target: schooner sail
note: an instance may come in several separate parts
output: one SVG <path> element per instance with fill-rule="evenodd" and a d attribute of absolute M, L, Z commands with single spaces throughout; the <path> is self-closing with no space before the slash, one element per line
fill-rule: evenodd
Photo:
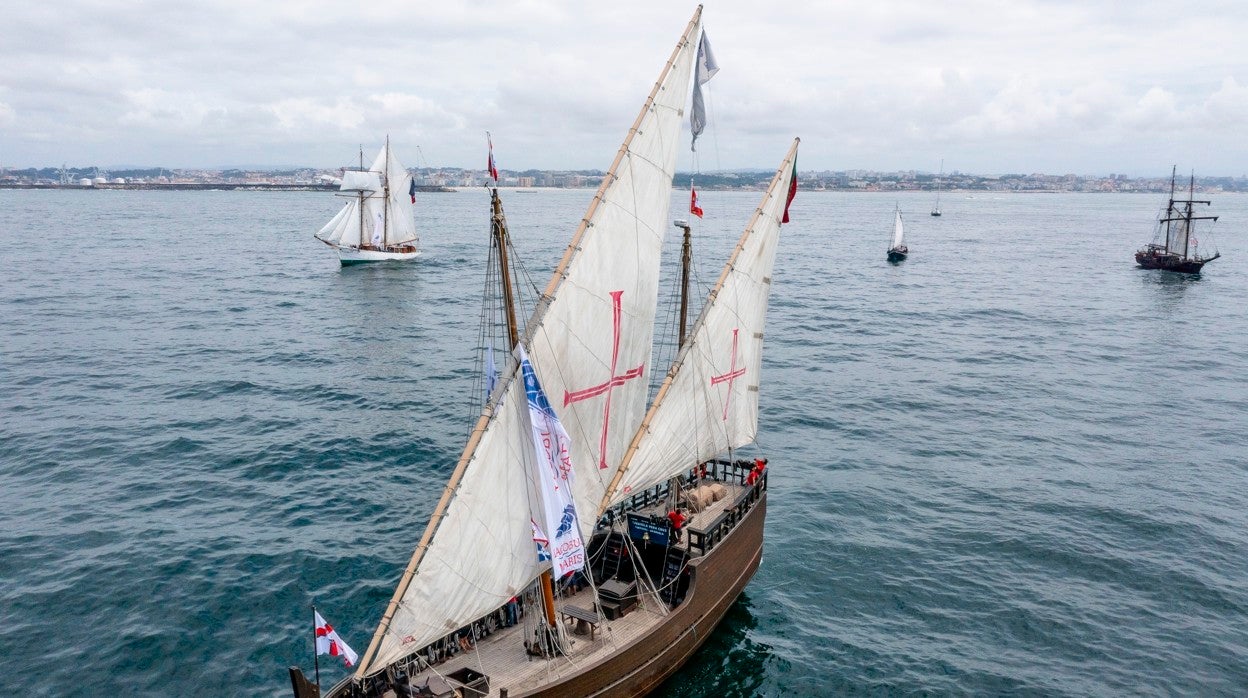
<path fill-rule="evenodd" d="M 414 180 L 393 154 L 388 139 L 369 168 L 344 171 L 339 191 L 348 197 L 347 204 L 315 236 L 338 251 L 341 264 L 346 265 L 369 262 L 410 260 L 419 256 L 414 215 Z"/>
<path fill-rule="evenodd" d="M 743 235 L 647 417 L 646 398 L 662 242 L 666 229 L 679 134 L 701 27 L 699 6 L 662 72 L 548 284 L 513 357 L 500 376 L 355 674 L 331 690 L 333 696 L 372 696 L 444 685 L 471 695 L 644 695 L 675 670 L 702 642 L 751 577 L 761 558 L 767 479 L 762 465 L 712 459 L 755 438 L 763 323 L 778 230 L 794 191 L 796 141 Z M 550 495 L 534 474 L 545 461 L 573 469 L 572 503 L 565 510 L 564 525 L 579 527 L 589 552 L 586 568 L 561 580 L 571 591 L 588 584 L 590 599 L 554 599 L 533 584 L 551 565 L 535 553 L 542 502 Z M 562 424 L 570 443 L 565 453 L 534 439 L 533 403 Z M 688 537 L 663 526 L 677 506 L 688 508 Z M 291 668 L 297 696 L 312 694 L 300 672 Z M 554 619 L 556 613 L 582 633 L 574 636 Z M 702 437 L 696 444 L 675 442 L 694 431 Z M 533 399 L 538 382 L 551 403 Z M 495 191 L 495 225 L 502 218 Z M 515 357 L 526 357 L 524 378 Z"/>

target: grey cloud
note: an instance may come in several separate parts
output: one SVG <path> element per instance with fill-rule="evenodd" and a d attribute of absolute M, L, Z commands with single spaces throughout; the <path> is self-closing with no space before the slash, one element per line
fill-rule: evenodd
<path fill-rule="evenodd" d="M 693 7 L 655 0 L 606 5 L 556 0 L 367 3 L 210 1 L 193 3 L 65 2 L 11 4 L 0 27 L 0 113 L 3 165 L 41 165 L 63 161 L 181 166 L 245 164 L 336 164 L 388 133 L 440 164 L 472 166 L 481 160 L 484 130 L 493 130 L 504 167 L 605 168 Z M 987 171 L 1052 169 L 1075 172 L 1159 172 L 1158 152 L 1178 152 L 1205 172 L 1239 174 L 1248 151 L 1241 134 L 1248 112 L 1248 58 L 1232 50 L 1248 28 L 1248 11 L 1239 3 L 1214 3 L 1188 14 L 1165 2 L 1110 3 L 893 0 L 869 4 L 801 2 L 766 8 L 746 0 L 717 0 L 706 7 L 705 20 L 723 69 L 709 87 L 711 126 L 704 157 L 724 167 L 770 166 L 791 135 L 803 135 L 803 168 L 930 169 L 943 156 L 952 168 Z M 1162 137 L 1168 144 L 1159 151 L 1148 142 Z"/>

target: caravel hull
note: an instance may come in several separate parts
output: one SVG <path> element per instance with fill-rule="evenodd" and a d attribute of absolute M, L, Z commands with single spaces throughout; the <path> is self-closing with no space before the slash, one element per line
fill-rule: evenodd
<path fill-rule="evenodd" d="M 621 698 L 647 695 L 679 669 L 708 638 L 752 578 L 761 561 L 766 507 L 766 492 L 762 490 L 758 501 L 727 537 L 712 549 L 706 557 L 690 564 L 692 572 L 689 591 L 684 602 L 650 633 L 621 648 L 619 652 L 587 666 L 581 671 L 556 684 L 527 693 L 511 692 L 508 698 L 579 698 L 584 697 Z"/>

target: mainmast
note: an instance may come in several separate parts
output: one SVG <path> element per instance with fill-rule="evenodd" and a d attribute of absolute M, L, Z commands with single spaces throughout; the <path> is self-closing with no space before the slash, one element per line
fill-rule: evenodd
<path fill-rule="evenodd" d="M 390 170 L 390 164 L 391 156 L 389 135 L 387 133 L 385 148 L 385 155 L 382 176 L 384 178 L 383 189 L 383 229 L 381 239 L 381 246 L 383 250 L 389 246 L 389 238 L 388 234 L 389 226 L 388 221 L 390 206 L 390 184 L 388 175 Z"/>
<path fill-rule="evenodd" d="M 520 342 L 520 338 L 508 253 L 508 235 L 507 224 L 496 184 L 491 190 L 492 215 L 491 224 L 491 236 L 497 252 L 500 268 L 500 279 L 509 345 L 513 350 Z M 544 611 L 548 625 L 553 628 L 557 626 L 556 612 L 553 593 L 553 580 L 551 570 L 546 568 L 540 576 Z"/>
<path fill-rule="evenodd" d="M 1169 199 L 1166 217 L 1165 252 L 1168 253 L 1170 252 L 1169 246 L 1171 237 L 1170 233 L 1171 229 L 1171 218 L 1174 212 L 1174 203 L 1175 177 L 1177 170 L 1177 165 L 1172 167 L 1171 189 Z"/>
<path fill-rule="evenodd" d="M 514 296 L 510 272 L 510 268 L 508 256 L 508 234 L 507 225 L 497 187 L 491 188 L 492 213 L 491 236 L 497 252 L 500 266 L 500 277 L 509 343 L 509 347 L 514 348 L 519 342 L 519 334 Z"/>
<path fill-rule="evenodd" d="M 357 247 L 361 247 L 365 246 L 364 233 L 364 192 L 362 188 L 357 192 L 358 200 L 359 236 Z M 359 154 L 359 169 L 364 172 L 363 159 L 363 152 L 361 143 Z"/>
<path fill-rule="evenodd" d="M 679 220 L 674 222 L 676 227 L 683 229 L 683 238 L 681 262 L 681 276 L 680 284 L 681 290 L 679 324 L 677 350 L 684 345 L 686 336 L 689 292 L 690 270 L 692 253 L 691 242 L 691 227 L 687 221 Z"/>

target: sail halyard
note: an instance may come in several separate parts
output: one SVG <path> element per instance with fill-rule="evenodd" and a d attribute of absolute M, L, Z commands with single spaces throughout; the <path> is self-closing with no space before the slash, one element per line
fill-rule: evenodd
<path fill-rule="evenodd" d="M 757 430 L 757 391 L 763 327 L 779 230 L 800 138 L 795 140 L 724 267 L 691 332 L 691 340 L 682 346 L 598 506 L 598 514 L 634 493 L 664 481 L 727 450 L 752 443 Z"/>
<path fill-rule="evenodd" d="M 609 458 L 612 468 L 619 458 L 603 449 L 631 436 L 645 409 L 644 367 L 649 363 L 657 291 L 658 259 L 667 218 L 683 109 L 693 62 L 692 47 L 701 24 L 699 6 L 641 110 L 526 327 L 525 343 L 532 363 L 573 442 L 572 458 L 576 468 L 576 499 L 582 532 L 597 519 L 589 517 L 606 484 L 599 472 L 599 459 Z M 509 361 L 494 395 L 487 402 L 353 678 L 359 680 L 502 605 L 540 575 L 529 521 L 534 511 L 532 473 L 533 447 L 527 425 L 527 403 L 517 361 Z"/>

